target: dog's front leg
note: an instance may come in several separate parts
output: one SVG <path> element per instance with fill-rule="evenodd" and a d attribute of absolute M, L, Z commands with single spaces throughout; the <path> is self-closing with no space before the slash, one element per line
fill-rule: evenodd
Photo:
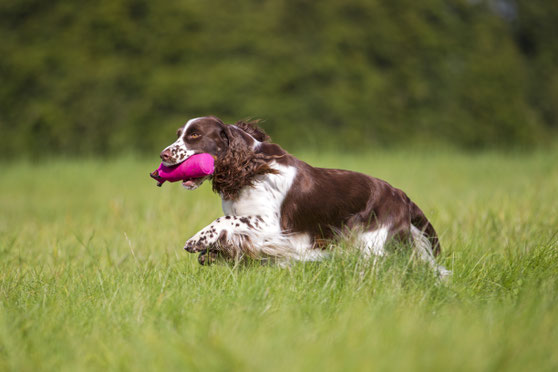
<path fill-rule="evenodd" d="M 216 251 L 229 258 L 239 258 L 244 255 L 253 256 L 255 251 L 254 246 L 255 241 L 262 226 L 265 221 L 259 216 L 232 216 L 229 215 L 219 218 L 197 233 L 187 241 L 184 248 L 189 252 L 193 253 L 198 252 L 214 252 Z"/>

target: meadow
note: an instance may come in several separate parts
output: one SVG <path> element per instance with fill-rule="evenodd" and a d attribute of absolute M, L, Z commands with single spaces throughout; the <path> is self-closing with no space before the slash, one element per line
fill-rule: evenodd
<path fill-rule="evenodd" d="M 244 265 L 224 264 L 203 267 L 182 248 L 186 239 L 221 214 L 220 201 L 208 183 L 192 193 L 173 183 L 157 188 L 147 174 L 159 164 L 157 160 L 131 156 L 114 159 L 54 159 L 29 162 L 1 163 L 0 190 L 0 371 L 164 370 L 257 371 L 359 370 L 366 371 L 558 371 L 558 150 L 542 150 L 525 154 L 488 152 L 477 154 L 441 151 L 377 151 L 356 155 L 329 153 L 295 153 L 302 159 L 319 166 L 348 168 L 380 177 L 405 191 L 425 212 L 441 235 L 442 255 L 437 259 L 454 273 L 446 282 L 439 282 L 425 266 L 415 261 L 408 252 L 396 252 L 372 266 L 350 249 L 336 249 L 331 259 L 319 263 L 295 264 L 285 268 L 248 263 Z"/>

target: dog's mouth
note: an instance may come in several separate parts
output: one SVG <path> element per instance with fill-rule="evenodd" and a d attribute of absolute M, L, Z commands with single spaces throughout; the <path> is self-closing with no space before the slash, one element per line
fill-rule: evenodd
<path fill-rule="evenodd" d="M 199 187 L 205 180 L 210 179 L 212 174 L 214 171 L 214 159 L 210 154 L 202 153 L 195 153 L 169 166 L 167 162 L 162 162 L 160 166 L 155 171 L 150 173 L 150 176 L 158 182 L 157 186 L 161 186 L 165 182 L 182 182 L 183 187 L 188 190 L 193 190 Z M 192 157 L 196 157 L 196 159 L 192 159 Z"/>
<path fill-rule="evenodd" d="M 187 188 L 194 186 L 199 183 L 199 179 L 186 179 L 188 180 L 183 180 L 182 185 Z"/>
<path fill-rule="evenodd" d="M 208 177 L 203 177 L 199 178 L 195 178 L 187 179 L 182 181 L 182 186 L 187 189 L 189 190 L 193 190 L 199 187 Z"/>

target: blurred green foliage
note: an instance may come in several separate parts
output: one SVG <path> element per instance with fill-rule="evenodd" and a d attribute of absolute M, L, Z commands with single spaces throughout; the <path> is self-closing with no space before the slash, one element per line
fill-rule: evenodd
<path fill-rule="evenodd" d="M 173 1 L 119 0 L 83 1 L 1 0 L 0 5 L 0 157 L 52 153 L 110 154 L 121 151 L 157 151 L 172 140 L 175 129 L 189 118 L 214 113 L 229 122 L 255 116 L 266 120 L 263 126 L 275 140 L 290 148 L 303 144 L 355 149 L 415 143 L 446 142 L 466 148 L 534 146 L 548 142 L 558 130 L 558 2 L 551 0 L 423 0 L 325 0 Z"/>

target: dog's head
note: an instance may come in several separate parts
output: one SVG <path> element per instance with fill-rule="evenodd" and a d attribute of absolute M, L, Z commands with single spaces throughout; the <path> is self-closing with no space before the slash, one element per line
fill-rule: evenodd
<path fill-rule="evenodd" d="M 215 157 L 221 153 L 226 147 L 228 140 L 225 131 L 226 125 L 219 119 L 211 116 L 192 119 L 177 130 L 177 140 L 162 151 L 160 156 L 165 166 L 171 166 L 176 165 L 184 161 L 194 154 L 201 153 L 209 153 Z"/>
<path fill-rule="evenodd" d="M 262 142 L 268 141 L 269 137 L 253 123 L 239 121 L 234 125 L 227 125 L 217 117 L 208 116 L 189 120 L 185 125 L 178 129 L 177 133 L 178 139 L 162 151 L 160 156 L 165 166 L 170 166 L 179 164 L 195 154 L 202 153 L 210 153 L 215 159 L 215 171 L 213 175 L 213 189 L 227 199 L 233 199 L 242 187 L 251 185 L 254 175 L 273 172 L 256 152 Z M 192 190 L 200 186 L 208 177 L 188 181 L 182 185 L 186 188 Z"/>

